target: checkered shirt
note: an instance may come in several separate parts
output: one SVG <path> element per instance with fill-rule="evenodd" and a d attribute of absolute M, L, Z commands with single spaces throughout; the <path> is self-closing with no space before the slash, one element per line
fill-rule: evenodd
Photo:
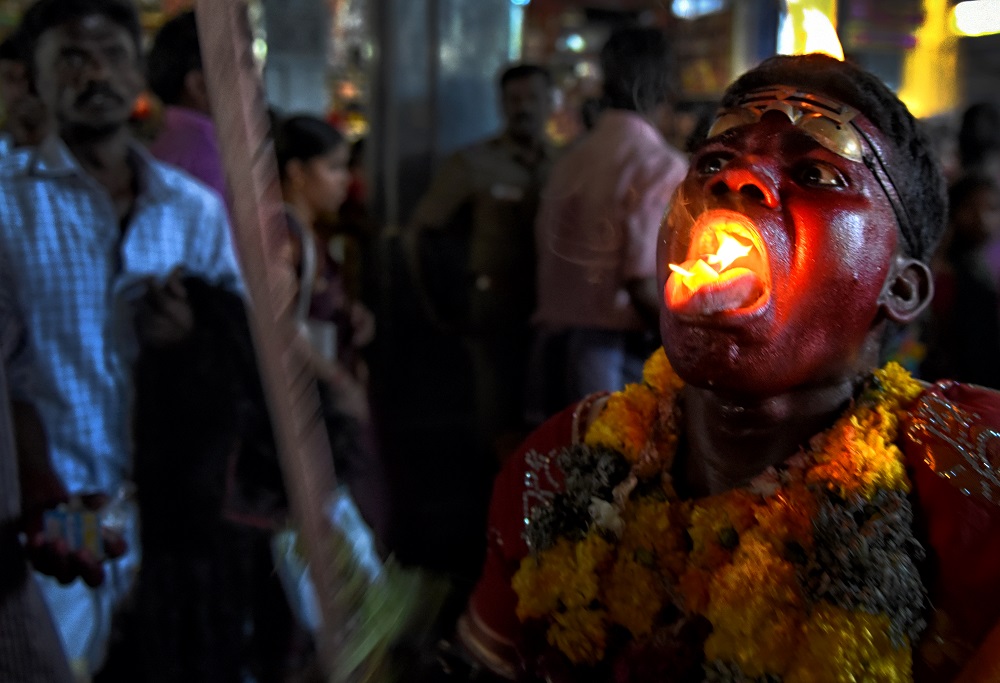
<path fill-rule="evenodd" d="M 131 371 L 137 348 L 132 324 L 135 302 L 149 277 L 162 278 L 180 264 L 186 272 L 238 290 L 242 285 L 224 208 L 215 195 L 189 176 L 152 158 L 146 151 L 135 145 L 140 190 L 126 229 L 122 231 L 110 195 L 80 165 L 58 137 L 50 137 L 34 151 L 19 151 L 0 162 L 0 320 L 11 315 L 23 321 L 30 353 L 12 358 L 8 377 L 12 395 L 31 401 L 38 410 L 47 431 L 53 462 L 71 492 L 101 491 L 112 493 L 130 474 Z"/>

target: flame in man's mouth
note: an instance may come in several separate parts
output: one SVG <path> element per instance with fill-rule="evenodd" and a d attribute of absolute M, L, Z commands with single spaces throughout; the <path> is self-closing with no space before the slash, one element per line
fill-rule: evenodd
<path fill-rule="evenodd" d="M 770 280 L 764 245 L 752 222 L 744 215 L 732 211 L 716 210 L 701 215 L 693 228 L 693 237 L 687 260 L 680 264 L 668 264 L 672 272 L 666 282 L 664 295 L 671 310 L 682 313 L 708 315 L 723 312 L 742 311 L 762 304 L 769 292 Z"/>

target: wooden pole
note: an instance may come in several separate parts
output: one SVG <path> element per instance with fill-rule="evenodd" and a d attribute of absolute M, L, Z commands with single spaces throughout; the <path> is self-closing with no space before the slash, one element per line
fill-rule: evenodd
<path fill-rule="evenodd" d="M 336 650 L 335 636 L 340 617 L 336 603 L 340 580 L 330 558 L 336 534 L 324 512 L 336 486 L 331 453 L 314 377 L 296 345 L 297 330 L 292 315 L 298 289 L 294 274 L 279 254 L 288 237 L 263 85 L 252 52 L 252 37 L 246 0 L 197 0 L 196 7 L 203 64 L 231 197 L 234 240 L 242 266 L 249 300 L 248 311 L 264 389 L 267 397 L 292 512 L 302 539 L 324 623 L 317 645 L 328 672 L 333 672 Z"/>

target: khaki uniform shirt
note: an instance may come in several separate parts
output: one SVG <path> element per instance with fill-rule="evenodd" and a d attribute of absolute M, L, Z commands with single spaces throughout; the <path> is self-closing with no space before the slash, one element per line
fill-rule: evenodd
<path fill-rule="evenodd" d="M 466 263 L 466 286 L 470 288 L 469 315 L 472 326 L 508 324 L 512 322 L 526 323 L 534 307 L 535 267 L 534 222 L 542 186 L 546 180 L 554 157 L 554 151 L 546 145 L 535 159 L 529 160 L 513 142 L 501 135 L 459 151 L 445 161 L 415 211 L 412 222 L 424 228 L 468 231 L 468 255 Z"/>

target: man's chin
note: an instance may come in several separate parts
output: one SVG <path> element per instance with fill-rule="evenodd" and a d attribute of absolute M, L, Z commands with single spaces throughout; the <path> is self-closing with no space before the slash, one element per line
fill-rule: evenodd
<path fill-rule="evenodd" d="M 112 119 L 106 120 L 81 120 L 65 122 L 61 127 L 63 134 L 70 134 L 72 137 L 80 139 L 100 139 L 110 137 L 120 132 L 127 124 L 128 120 Z"/>
<path fill-rule="evenodd" d="M 771 390 L 770 386 L 788 360 L 780 358 L 781 354 L 769 353 L 759 341 L 735 331 L 681 325 L 677 326 L 664 326 L 662 332 L 665 351 L 673 368 L 687 384 L 706 389 L 728 393 L 750 395 Z"/>

